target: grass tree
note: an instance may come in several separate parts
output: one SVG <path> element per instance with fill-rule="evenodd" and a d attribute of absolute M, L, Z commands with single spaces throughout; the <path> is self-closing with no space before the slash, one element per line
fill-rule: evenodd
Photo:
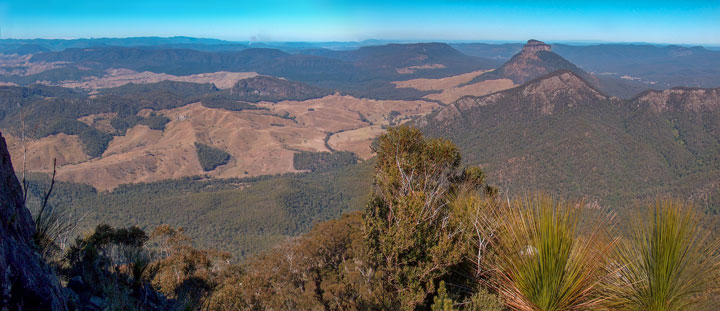
<path fill-rule="evenodd" d="M 703 232 L 699 225 L 700 221 L 699 215 L 691 205 L 673 199 L 660 199 L 648 206 L 645 217 L 637 217 L 640 221 L 634 222 L 630 236 L 619 244 L 615 253 L 616 277 L 612 279 L 606 291 L 611 307 L 616 310 L 642 310 L 659 311 L 700 310 L 707 306 L 709 295 L 718 282 L 719 244 L 718 240 L 710 238 L 709 232 Z"/>
<path fill-rule="evenodd" d="M 560 201 L 546 195 L 535 195 L 502 204 L 485 220 L 486 227 L 495 229 L 485 232 L 489 250 L 482 260 L 486 275 L 484 282 L 498 292 L 510 310 L 546 311 L 593 310 L 601 307 L 602 300 L 598 294 L 599 286 L 607 274 L 605 253 L 611 248 L 612 242 L 606 238 L 603 230 L 610 221 L 600 221 L 580 232 L 578 225 L 580 221 L 583 208 L 581 203 Z"/>

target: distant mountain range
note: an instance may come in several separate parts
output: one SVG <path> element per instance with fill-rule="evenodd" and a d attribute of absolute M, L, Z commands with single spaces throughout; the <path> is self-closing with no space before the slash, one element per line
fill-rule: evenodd
<path fill-rule="evenodd" d="M 102 76 L 107 68 L 123 68 L 181 75 L 219 71 L 253 71 L 266 75 L 277 76 L 312 84 L 319 87 L 344 90 L 355 96 L 389 99 L 404 99 L 419 98 L 428 94 L 395 88 L 387 82 L 417 78 L 440 78 L 482 69 L 496 68 L 524 48 L 520 43 L 491 44 L 487 43 L 419 43 L 387 44 L 392 41 L 372 40 L 357 42 L 272 42 L 228 41 L 213 39 L 182 37 L 161 38 L 157 37 L 140 37 L 136 38 L 108 38 L 67 40 L 37 39 L 20 40 L 12 39 L 0 40 L 0 54 L 32 54 L 31 62 L 71 62 L 27 75 L 4 75 L 0 80 L 24 85 L 38 81 L 78 80 L 90 76 Z M 720 51 L 702 47 L 660 46 L 645 44 L 595 44 L 583 45 L 553 44 L 551 50 L 569 63 L 565 64 L 556 63 L 556 69 L 582 70 L 595 76 L 598 81 L 590 81 L 608 94 L 628 98 L 647 89 L 665 89 L 677 86 L 702 87 L 720 87 Z"/>
<path fill-rule="evenodd" d="M 410 89 L 399 89 L 389 82 L 420 77 L 445 77 L 482 69 L 490 69 L 499 65 L 498 61 L 465 55 L 443 43 L 423 43 L 419 44 L 374 46 L 346 52 L 333 51 L 327 55 L 293 54 L 276 49 L 250 48 L 237 51 L 210 52 L 187 49 L 151 49 L 136 47 L 102 47 L 66 49 L 62 51 L 33 54 L 29 62 L 38 66 L 45 64 L 57 64 L 54 68 L 25 75 L 5 75 L 0 80 L 21 84 L 28 84 L 40 81 L 82 80 L 82 78 L 104 76 L 107 69 L 120 68 L 178 75 L 184 75 L 222 71 L 251 72 L 290 79 L 329 89 L 339 89 L 355 96 L 386 99 L 417 99 L 429 93 Z"/>
<path fill-rule="evenodd" d="M 607 76 L 623 79 L 627 81 L 643 83 L 646 88 L 662 89 L 677 86 L 715 87 L 720 86 L 720 68 L 720 51 L 716 48 L 686 47 L 670 45 L 662 46 L 635 44 L 606 44 L 584 45 L 553 44 L 551 50 L 584 70 L 595 73 L 600 78 Z M 451 44 L 451 46 L 468 55 L 501 60 L 508 60 L 522 49 L 523 44 L 499 44 L 469 43 L 467 44 Z"/>

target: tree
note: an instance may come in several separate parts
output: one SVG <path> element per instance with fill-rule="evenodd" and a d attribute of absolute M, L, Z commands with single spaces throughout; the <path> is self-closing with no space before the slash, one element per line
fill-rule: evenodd
<path fill-rule="evenodd" d="M 371 281 L 375 284 L 371 293 L 379 308 L 390 310 L 411 310 L 431 304 L 428 297 L 436 292 L 437 280 L 449 273 L 448 268 L 464 261 L 466 252 L 462 247 L 463 229 L 450 212 L 449 202 L 463 192 L 485 193 L 484 175 L 478 167 L 460 169 L 461 158 L 458 148 L 448 140 L 424 138 L 419 129 L 403 126 L 389 129 L 387 133 L 379 137 L 376 149 L 377 154 L 374 190 L 364 215 L 364 232 L 369 264 L 372 269 Z"/>

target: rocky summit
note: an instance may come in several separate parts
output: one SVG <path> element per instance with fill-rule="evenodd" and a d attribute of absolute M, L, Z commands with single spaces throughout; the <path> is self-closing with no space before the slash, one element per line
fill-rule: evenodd
<path fill-rule="evenodd" d="M 523 46 L 522 53 L 535 53 L 539 51 L 543 51 L 550 52 L 552 51 L 551 46 L 541 41 L 532 39 L 527 42 L 527 44 Z"/>

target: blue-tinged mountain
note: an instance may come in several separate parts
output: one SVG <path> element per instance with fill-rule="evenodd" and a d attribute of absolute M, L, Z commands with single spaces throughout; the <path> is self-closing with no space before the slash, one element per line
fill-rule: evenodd
<path fill-rule="evenodd" d="M 34 54 L 30 60 L 34 63 L 65 63 L 65 67 L 57 68 L 29 76 L 17 77 L 3 77 L 5 81 L 26 84 L 38 81 L 55 81 L 71 79 L 80 80 L 84 75 L 101 75 L 109 68 L 125 68 L 134 70 L 183 75 L 221 71 L 252 72 L 308 83 L 322 88 L 343 90 L 354 96 L 388 99 L 417 99 L 429 93 L 412 89 L 399 89 L 389 82 L 423 77 L 428 78 L 439 78 L 498 66 L 497 61 L 464 55 L 446 44 L 440 43 L 422 43 L 418 44 L 393 44 L 382 46 L 365 47 L 351 51 L 313 50 L 318 53 L 305 53 L 291 54 L 276 49 L 250 48 L 239 51 L 201 51 L 189 49 L 170 49 L 134 47 L 95 47 Z"/>
<path fill-rule="evenodd" d="M 583 45 L 552 44 L 552 51 L 586 71 L 594 73 L 600 80 L 616 84 L 622 82 L 633 85 L 637 88 L 650 88 L 663 89 L 678 86 L 707 87 L 720 87 L 720 51 L 711 47 L 666 45 L 662 46 L 647 44 L 605 44 Z M 451 46 L 468 55 L 506 61 L 522 50 L 524 45 L 515 43 L 501 44 L 471 43 L 451 44 Z"/>

